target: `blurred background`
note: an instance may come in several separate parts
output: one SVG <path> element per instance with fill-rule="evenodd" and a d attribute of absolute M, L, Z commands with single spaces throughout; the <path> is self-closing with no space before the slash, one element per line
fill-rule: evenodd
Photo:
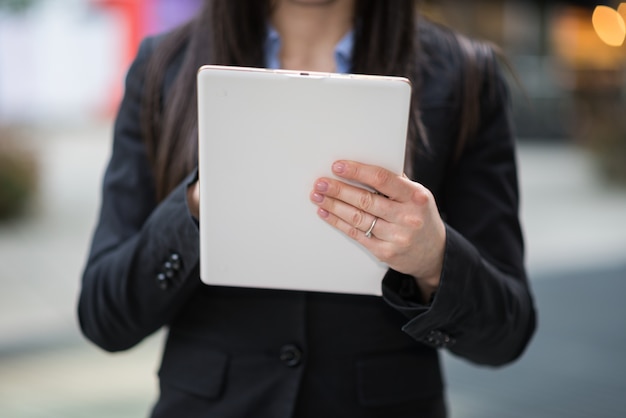
<path fill-rule="evenodd" d="M 626 417 L 626 306 L 622 299 L 626 292 L 626 48 L 626 2 L 511 0 L 431 0 L 421 4 L 423 13 L 465 33 L 500 45 L 513 70 L 510 81 L 519 150 L 522 216 L 527 242 L 527 262 L 539 311 L 539 329 L 527 353 L 515 364 L 498 370 L 474 366 L 444 354 L 452 417 Z M 145 417 L 156 394 L 156 372 L 162 335 L 158 334 L 128 352 L 108 355 L 81 339 L 74 314 L 80 276 L 98 209 L 100 180 L 110 151 L 113 118 L 123 91 L 123 77 L 141 39 L 179 24 L 193 14 L 201 0 L 0 0 L 0 417 Z"/>

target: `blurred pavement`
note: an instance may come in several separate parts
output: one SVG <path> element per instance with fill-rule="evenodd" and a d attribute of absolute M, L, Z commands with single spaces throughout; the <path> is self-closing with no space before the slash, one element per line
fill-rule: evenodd
<path fill-rule="evenodd" d="M 602 182 L 590 157 L 582 150 L 565 143 L 522 142 L 519 154 L 523 202 L 522 215 L 526 233 L 528 264 L 540 314 L 540 328 L 527 354 L 514 365 L 496 371 L 470 365 L 445 354 L 452 418 L 505 417 L 615 417 L 626 413 L 626 401 L 623 396 L 626 385 L 626 306 L 621 299 L 626 292 L 626 189 L 616 189 Z M 102 352 L 83 340 L 77 329 L 75 310 L 80 274 L 97 213 L 100 182 L 110 147 L 110 125 L 32 129 L 33 139 L 26 142 L 40 157 L 42 182 L 39 198 L 31 216 L 0 227 L 0 416 L 14 418 L 65 417 L 145 417 L 156 393 L 156 377 L 161 335 L 156 335 L 129 352 L 112 355 Z"/>

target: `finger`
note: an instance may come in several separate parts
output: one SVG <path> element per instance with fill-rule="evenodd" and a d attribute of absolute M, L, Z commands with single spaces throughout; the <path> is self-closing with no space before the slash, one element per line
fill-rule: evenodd
<path fill-rule="evenodd" d="M 361 220 L 358 212 L 366 213 L 384 219 L 388 221 L 392 221 L 397 210 L 397 203 L 383 196 L 378 195 L 360 187 L 354 186 L 335 179 L 322 178 L 317 181 L 315 185 L 315 192 L 330 200 L 324 208 L 336 214 L 353 225 L 357 226 Z M 333 207 L 338 202 L 343 202 L 353 209 L 349 212 L 339 212 Z M 320 199 L 318 203 L 324 202 Z M 353 215 L 357 218 L 352 219 Z"/>
<path fill-rule="evenodd" d="M 342 201 L 334 199 L 330 197 L 312 193 L 311 200 L 326 212 L 330 213 L 348 225 L 364 233 L 369 230 L 376 220 L 376 231 L 372 230 L 372 234 L 377 233 L 379 238 L 386 238 L 380 235 L 384 229 L 383 224 L 388 225 L 385 220 L 355 207 Z"/>
<path fill-rule="evenodd" d="M 410 198 L 412 189 L 411 183 L 408 179 L 394 173 L 381 167 L 347 160 L 341 160 L 335 162 L 332 167 L 333 173 L 342 178 L 364 184 L 383 194 L 391 199 L 401 201 L 405 201 Z"/>
<path fill-rule="evenodd" d="M 360 243 L 361 244 L 373 253 L 377 253 L 377 248 L 381 246 L 384 241 L 377 234 L 384 230 L 385 226 L 385 221 L 380 219 L 376 222 L 369 238 L 366 236 L 365 232 L 353 226 L 339 217 L 332 213 L 322 208 L 318 208 L 318 214 L 324 221 L 350 238 Z M 369 229 L 370 225 L 366 228 Z"/>

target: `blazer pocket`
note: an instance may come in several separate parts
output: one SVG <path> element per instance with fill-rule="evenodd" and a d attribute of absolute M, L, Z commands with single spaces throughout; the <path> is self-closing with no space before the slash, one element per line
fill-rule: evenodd
<path fill-rule="evenodd" d="M 182 342 L 179 336 L 170 336 L 163 357 L 161 367 L 158 374 L 162 384 L 198 397 L 209 399 L 215 399 L 220 396 L 224 385 L 226 371 L 229 361 L 229 356 L 225 353 L 210 347 L 206 347 L 202 341 L 184 339 Z"/>
<path fill-rule="evenodd" d="M 357 388 L 359 401 L 362 405 L 372 407 L 419 400 L 432 397 L 441 394 L 443 390 L 443 384 L 438 356 L 435 350 L 421 351 L 413 352 L 399 352 L 371 355 L 357 360 Z"/>

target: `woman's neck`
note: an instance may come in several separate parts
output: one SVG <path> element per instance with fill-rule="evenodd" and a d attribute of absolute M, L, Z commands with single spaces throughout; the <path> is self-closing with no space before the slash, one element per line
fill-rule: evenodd
<path fill-rule="evenodd" d="M 354 11 L 354 0 L 277 0 L 271 19 L 271 22 L 281 36 L 280 60 L 282 68 L 289 69 L 328 72 L 335 71 L 335 63 L 334 52 L 336 44 L 352 27 Z"/>

